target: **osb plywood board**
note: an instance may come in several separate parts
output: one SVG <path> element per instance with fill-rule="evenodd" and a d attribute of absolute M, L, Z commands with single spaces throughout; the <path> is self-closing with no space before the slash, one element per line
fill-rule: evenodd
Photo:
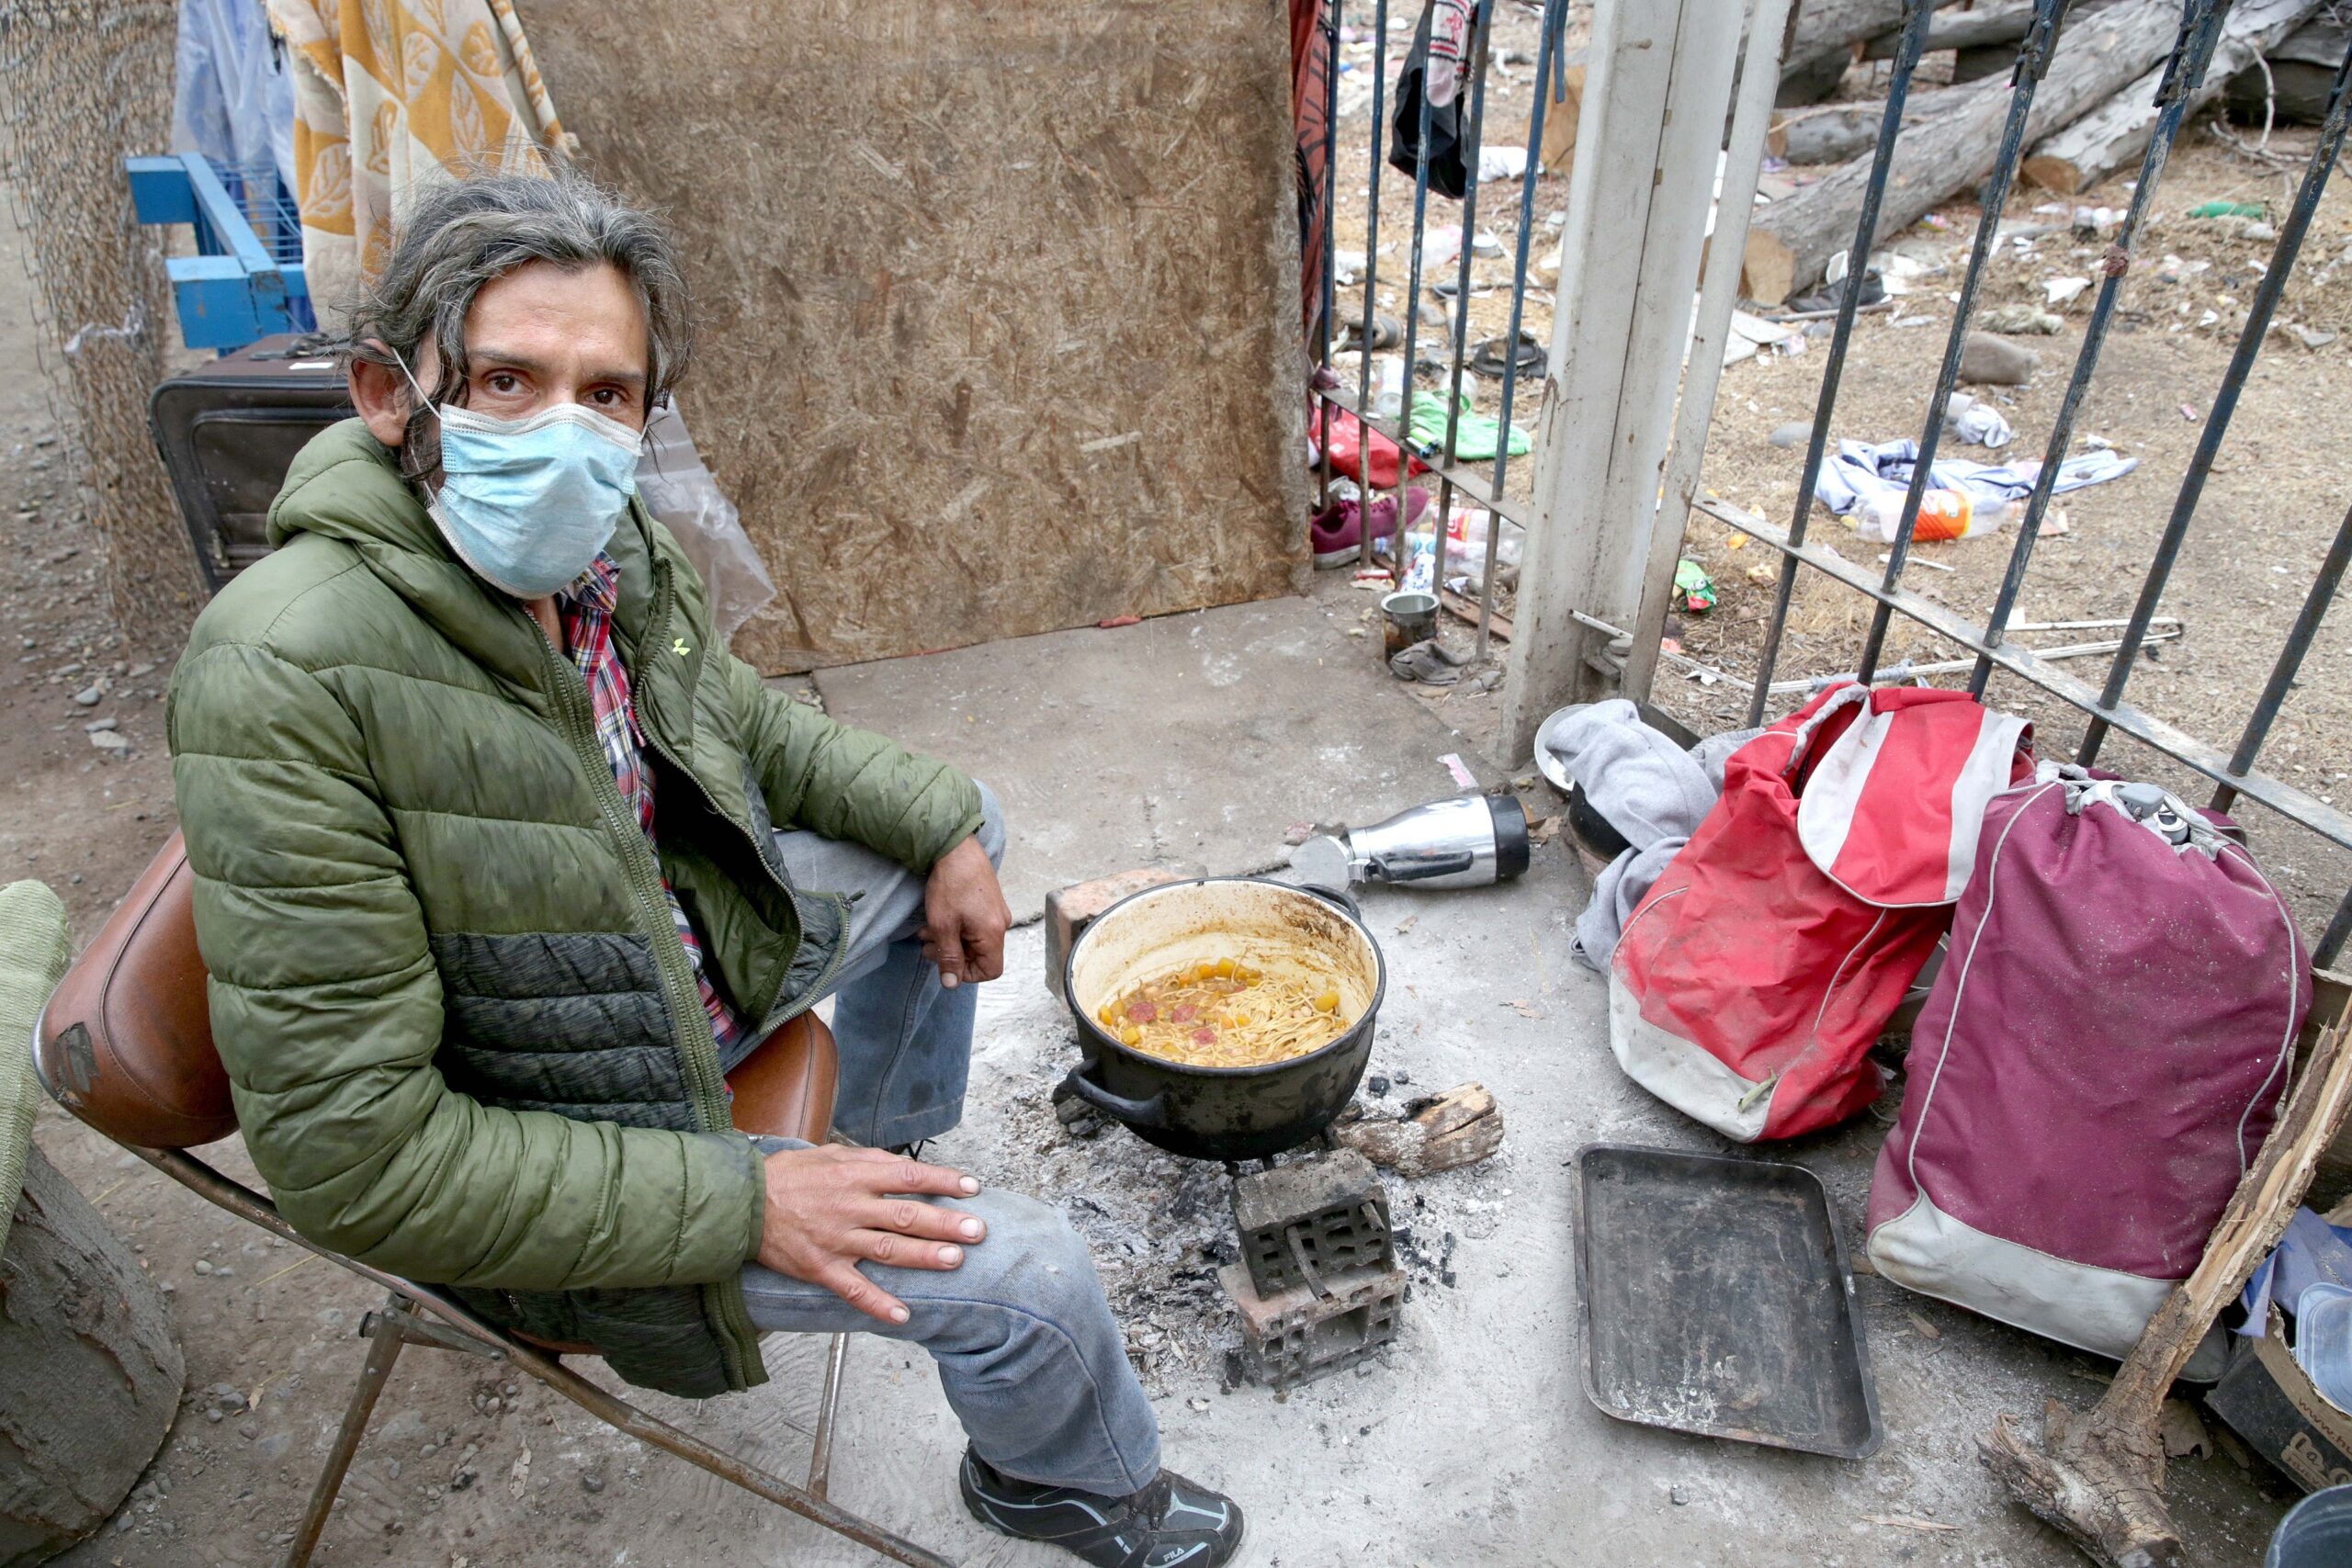
<path fill-rule="evenodd" d="M 661 210 L 679 234 L 699 321 L 695 363 L 679 400 L 700 448 L 738 507 L 780 587 L 779 599 L 736 637 L 736 649 L 773 673 L 1296 592 L 1306 576 L 1303 392 L 1285 12 L 1272 0 L 528 0 L 522 14 L 558 108 L 591 172 Z"/>

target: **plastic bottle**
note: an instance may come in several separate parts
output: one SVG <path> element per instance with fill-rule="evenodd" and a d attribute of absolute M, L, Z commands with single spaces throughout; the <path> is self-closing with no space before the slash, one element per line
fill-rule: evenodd
<path fill-rule="evenodd" d="M 1996 506 L 1980 505 L 1965 491 L 1933 488 L 1925 493 L 1912 537 L 1915 543 L 1951 540 L 1993 533 L 2021 520 L 2028 507 L 2024 499 Z M 1898 534 L 1906 494 L 1898 491 L 1867 497 L 1849 519 L 1864 538 L 1891 545 Z M 2052 533 L 2064 532 L 2063 522 Z"/>
<path fill-rule="evenodd" d="M 1379 360 L 1380 380 L 1373 409 L 1374 418 L 1385 422 L 1392 422 L 1399 418 L 1403 411 L 1404 392 L 1404 365 L 1400 355 L 1384 355 Z"/>

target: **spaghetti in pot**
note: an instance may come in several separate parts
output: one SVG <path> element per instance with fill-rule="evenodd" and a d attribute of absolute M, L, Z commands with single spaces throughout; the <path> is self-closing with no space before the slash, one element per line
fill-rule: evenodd
<path fill-rule="evenodd" d="M 1128 989 L 1098 1010 L 1097 1021 L 1127 1048 L 1183 1065 L 1225 1068 L 1268 1066 L 1311 1054 L 1340 1037 L 1351 1021 L 1340 1017 L 1341 995 L 1335 982 L 1306 975 L 1275 972 L 1228 957 L 1186 964 Z"/>

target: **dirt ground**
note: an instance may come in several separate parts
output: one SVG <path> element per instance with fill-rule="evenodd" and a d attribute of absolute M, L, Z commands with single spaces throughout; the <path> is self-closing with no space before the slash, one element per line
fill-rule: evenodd
<path fill-rule="evenodd" d="M 2339 173 L 2325 197 L 2222 447 L 2161 607 L 2185 632 L 2142 657 L 2127 694 L 2153 715 L 2224 747 L 2234 743 L 2352 495 L 2343 453 L 2352 448 L 2352 182 Z M 2242 235 L 2248 220 L 2192 220 L 2186 211 L 2211 199 L 2255 204 L 2280 223 L 2316 136 L 2311 128 L 2277 129 L 2265 163 L 2218 141 L 2202 114 L 2173 157 L 2075 428 L 2077 453 L 2098 438 L 2139 463 L 2129 477 L 2060 498 L 2070 531 L 2039 541 L 2015 618 L 2069 622 L 2128 616 L 2236 342 L 2271 245 Z M 1882 442 L 1919 436 L 1979 215 L 1973 199 L 1953 199 L 1885 245 L 1927 267 L 1891 310 L 1860 317 L 1830 426 L 1831 438 Z M 1784 525 L 1792 514 L 1805 450 L 1770 440 L 1785 424 L 1813 423 L 1828 345 L 1825 322 L 1793 356 L 1769 351 L 1724 370 L 1702 470 L 1702 490 Z M 1781 558 L 1718 522 L 1694 513 L 1683 548 L 1711 574 L 1721 597 L 1711 614 L 1677 617 L 1681 647 L 1729 681 L 1663 668 L 1655 700 L 1703 734 L 1741 723 Z M 2339 615 L 2324 626 L 2270 735 L 2263 763 L 2284 779 L 2339 805 L 2352 771 L 2352 620 Z M 2082 340 L 2092 293 L 2064 305 L 2057 334 L 2015 338 L 2040 355 L 2041 367 L 2023 389 L 1965 388 L 1999 408 L 2018 434 L 2000 453 L 1943 442 L 1939 457 L 1990 462 L 2040 458 Z M 1815 572 L 1804 571 L 1776 674 L 1781 680 L 1852 670 L 1871 619 L 1868 601 Z M 2257 850 L 2315 938 L 2352 881 L 2352 859 L 2300 827 L 2244 807 Z M 2007 563 L 2010 535 L 1918 545 L 1905 586 L 1982 623 Z M 1371 43 L 1369 33 L 1343 47 L 1337 244 L 1364 248 Z M 2047 279 L 2092 276 L 2107 241 L 2057 232 L 1996 253 L 1977 307 L 2045 302 Z M 1473 260 L 1470 345 L 1506 332 L 1519 206 L 1516 181 L 1484 186 L 1476 226 L 1497 238 L 1500 258 Z M 1525 146 L 1536 38 L 1528 14 L 1499 6 L 1487 115 L 1487 144 Z M 1384 167 L 1375 290 L 1380 312 L 1402 321 L 1414 202 L 1411 175 Z M 2043 752 L 2071 756 L 2083 728 L 2074 709 L 2006 677 L 1992 682 L 1990 700 L 2032 716 Z M 2201 805 L 2211 785 L 2120 738 L 2101 753 L 2106 765 L 2156 779 Z M 1462 687 L 1427 696 L 1466 733 L 1492 735 L 1496 696 Z M 1940 661 L 1964 653 L 1898 615 L 1885 659 Z M 1540 179 L 1531 259 L 1539 264 L 1557 243 L 1545 219 L 1566 211 L 1567 179 Z M 1868 566 L 1884 554 L 1816 503 L 1812 536 Z M 1532 271 L 1525 326 L 1547 342 L 1555 272 Z M 2049 193 L 2021 187 L 2005 214 L 2013 227 L 2058 223 Z M 1421 359 L 1443 361 L 1450 337 L 1425 277 Z M 2074 201 L 2120 209 L 2130 197 L 2120 175 Z M 2111 635 L 2087 631 L 2025 634 L 2018 640 L 2045 649 Z M 1851 72 L 1840 97 L 1876 96 L 1878 64 Z M 1464 377 L 1479 412 L 1497 412 L 1499 382 Z M 1539 381 L 1522 380 L 1513 423 L 1532 430 Z M 1412 16 L 1391 14 L 1390 70 L 1410 41 Z M 1513 460 L 1508 491 L 1532 494 L 1533 461 Z M 1362 287 L 1339 291 L 1338 321 L 1361 320 Z M 1458 204 L 1431 197 L 1428 226 L 1460 222 Z M 2109 660 L 2094 656 L 2067 667 L 2097 685 Z M 1950 62 L 1929 56 L 1920 80 L 1932 83 Z M 1804 699 L 1775 698 L 1775 714 Z"/>

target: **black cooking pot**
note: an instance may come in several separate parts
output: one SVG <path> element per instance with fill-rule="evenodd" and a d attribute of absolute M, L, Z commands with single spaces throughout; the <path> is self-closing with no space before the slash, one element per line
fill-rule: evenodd
<path fill-rule="evenodd" d="M 1385 985 L 1385 962 L 1374 939 L 1347 897 L 1248 876 L 1171 884 L 1133 895 L 1101 914 L 1071 946 L 1063 978 L 1086 1057 L 1066 1077 L 1064 1088 L 1155 1145 L 1187 1157 L 1229 1161 L 1269 1156 L 1314 1138 L 1350 1103 L 1366 1066 Z M 1339 1038 L 1311 1054 L 1261 1066 L 1210 1067 L 1182 1064 L 1132 1050 L 1103 1028 L 1096 1016 L 1104 1004 L 1184 964 L 1225 956 L 1267 969 L 1291 967 L 1336 986 L 1341 994 L 1340 1015 L 1351 1021 Z"/>

